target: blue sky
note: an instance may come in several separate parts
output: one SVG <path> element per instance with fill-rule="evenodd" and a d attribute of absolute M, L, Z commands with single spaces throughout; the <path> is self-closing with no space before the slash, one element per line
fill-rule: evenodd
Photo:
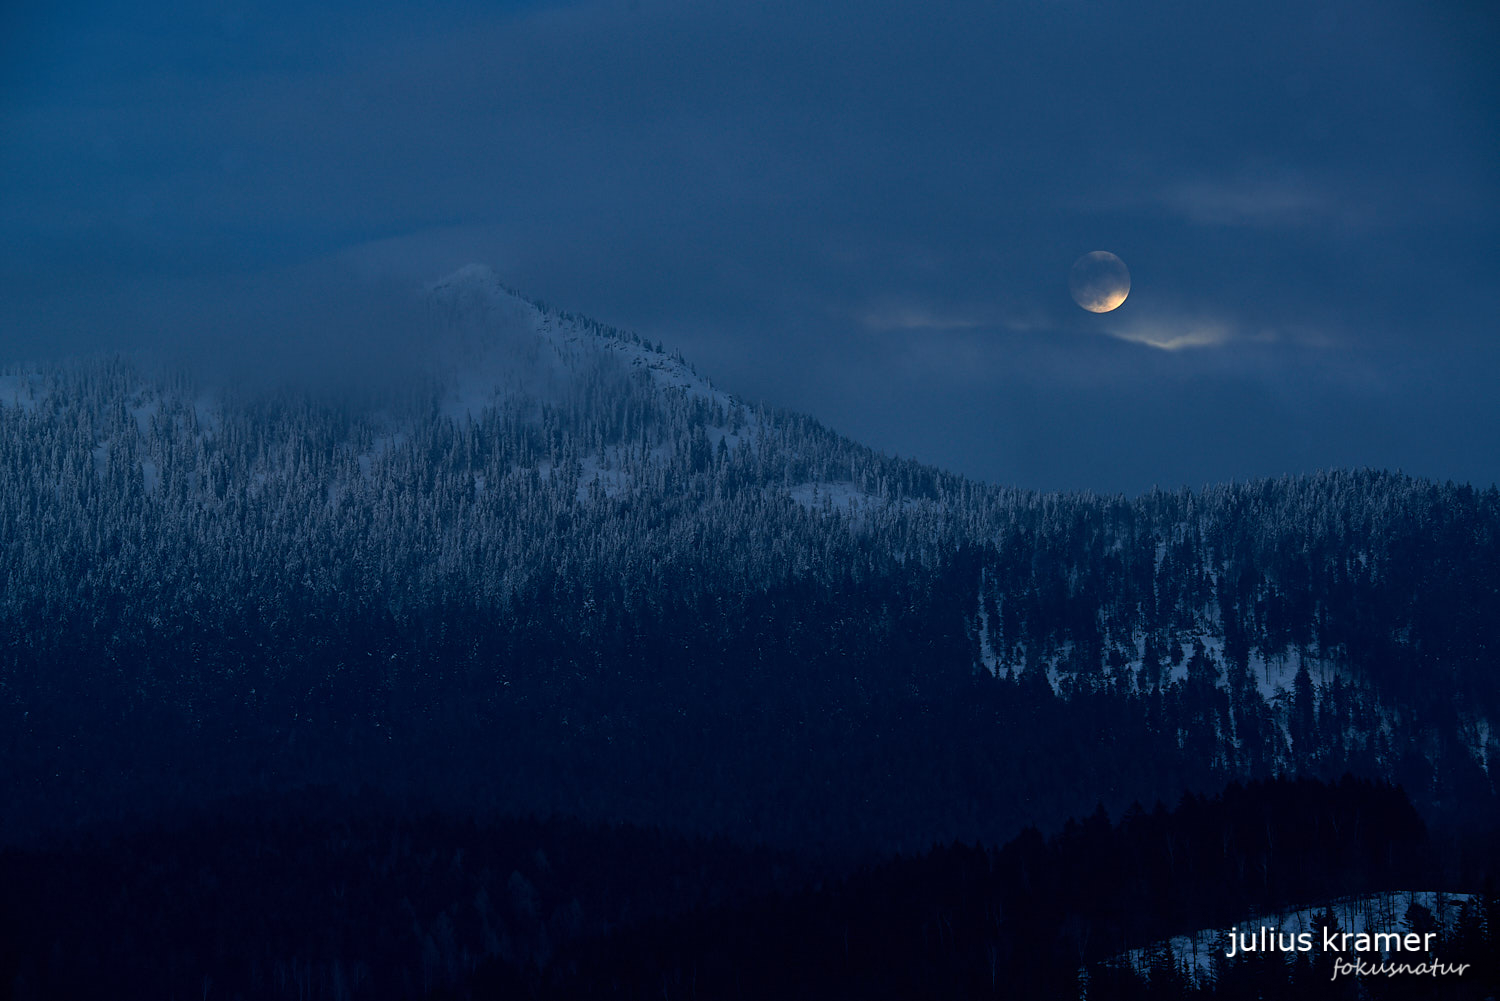
<path fill-rule="evenodd" d="M 1495 305 L 1500 287 L 1500 17 L 1485 3 L 932 2 L 584 3 L 387 5 L 7 5 L 0 29 L 0 358 L 30 358 L 143 345 L 324 366 L 404 349 L 403 296 L 460 265 L 480 260 L 527 293 L 673 344 L 731 392 L 808 412 L 871 445 L 1017 486 L 1126 492 L 1347 466 L 1378 466 L 1490 485 L 1500 477 Z M 1117 252 L 1132 269 L 1132 295 L 1116 313 L 1088 315 L 1067 297 L 1071 261 L 1095 248 Z"/>

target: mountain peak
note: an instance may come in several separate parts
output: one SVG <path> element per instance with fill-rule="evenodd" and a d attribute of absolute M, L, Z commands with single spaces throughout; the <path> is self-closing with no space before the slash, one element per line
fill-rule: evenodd
<path fill-rule="evenodd" d="M 490 266 L 480 263 L 470 263 L 427 285 L 426 292 L 430 299 L 447 302 L 513 302 L 535 307 L 520 294 L 506 286 Z"/>
<path fill-rule="evenodd" d="M 503 399 L 517 397 L 554 401 L 564 392 L 580 360 L 579 352 L 569 350 L 555 335 L 555 321 L 544 310 L 504 285 L 489 266 L 475 263 L 463 267 L 426 287 L 430 320 L 428 334 L 450 387 L 445 409 L 452 415 L 475 414 Z"/>
<path fill-rule="evenodd" d="M 584 317 L 553 310 L 506 286 L 489 266 L 473 262 L 427 286 L 432 319 L 432 338 L 454 386 L 446 410 L 453 415 L 474 414 L 504 398 L 522 397 L 553 403 L 588 379 L 609 372 L 644 371 L 656 386 L 724 403 L 730 400 L 681 359 L 631 334 Z"/>
<path fill-rule="evenodd" d="M 433 287 L 467 284 L 484 284 L 499 285 L 499 280 L 490 266 L 477 262 L 472 262 L 461 267 L 433 283 Z"/>

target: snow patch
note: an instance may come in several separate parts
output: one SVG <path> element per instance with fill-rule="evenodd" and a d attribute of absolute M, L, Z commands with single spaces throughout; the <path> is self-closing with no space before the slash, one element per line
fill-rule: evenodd
<path fill-rule="evenodd" d="M 210 434 L 218 430 L 221 422 L 221 416 L 219 403 L 212 394 L 204 393 L 196 397 L 192 405 L 195 418 L 200 431 Z"/>
<path fill-rule="evenodd" d="M 397 430 L 374 438 L 370 449 L 356 457 L 356 462 L 363 479 L 369 480 L 372 476 L 375 463 L 388 452 L 401 446 L 406 440 L 408 436 L 405 431 Z"/>
<path fill-rule="evenodd" d="M 982 571 L 980 587 L 978 597 L 977 627 L 980 650 L 980 667 L 995 677 L 1000 677 L 1000 659 L 993 646 L 990 634 L 990 623 L 985 601 L 987 571 Z"/>
<path fill-rule="evenodd" d="M 596 490 L 606 499 L 613 499 L 624 495 L 633 485 L 633 478 L 621 468 L 618 463 L 596 456 L 587 456 L 582 460 L 576 495 L 577 503 L 582 504 L 588 503 Z"/>
<path fill-rule="evenodd" d="M 795 485 L 788 490 L 788 496 L 797 503 L 814 512 L 857 512 L 863 508 L 885 505 L 883 500 L 864 491 L 858 485 L 848 481 L 837 481 L 828 483 L 806 482 Z"/>
<path fill-rule="evenodd" d="M 1494 736 L 1489 719 L 1477 717 L 1469 721 L 1461 723 L 1461 739 L 1465 740 L 1471 752 L 1488 777 L 1490 773 L 1490 749 Z"/>
<path fill-rule="evenodd" d="M 42 385 L 40 376 L 33 373 L 0 375 L 0 407 L 7 406 L 15 407 L 25 413 L 34 413 L 48 394 Z"/>
<path fill-rule="evenodd" d="M 1315 953 L 1321 948 L 1314 930 L 1316 919 L 1325 909 L 1332 910 L 1340 931 L 1352 934 L 1401 931 L 1407 910 L 1414 903 L 1430 910 L 1445 938 L 1456 928 L 1460 909 L 1470 894 L 1434 891 L 1393 891 L 1360 897 L 1341 898 L 1325 904 L 1289 909 L 1282 912 L 1252 917 L 1230 928 L 1207 929 L 1171 938 L 1167 943 L 1176 965 L 1195 983 L 1201 983 L 1212 977 L 1216 957 L 1221 960 L 1228 948 L 1228 937 L 1232 931 L 1257 932 L 1263 927 L 1284 934 L 1314 933 Z M 1131 950 L 1111 961 L 1144 972 L 1148 969 L 1148 955 L 1160 942 L 1150 947 Z"/>
<path fill-rule="evenodd" d="M 130 415 L 134 420 L 138 434 L 143 439 L 149 437 L 151 421 L 161 409 L 161 401 L 157 399 L 140 402 L 128 408 Z"/>

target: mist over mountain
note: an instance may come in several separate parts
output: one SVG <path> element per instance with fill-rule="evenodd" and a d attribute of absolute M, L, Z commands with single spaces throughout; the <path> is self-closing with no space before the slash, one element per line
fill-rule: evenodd
<path fill-rule="evenodd" d="M 961 837 L 1005 838 L 1025 824 L 1275 773 L 1356 774 L 1399 780 L 1419 804 L 1460 817 L 1493 810 L 1500 634 L 1500 495 L 1379 472 L 1345 472 L 1130 498 L 1030 493 L 982 484 L 868 450 L 800 416 L 746 404 L 641 337 L 526 300 L 473 266 L 430 286 L 423 306 L 431 362 L 415 366 L 401 394 L 357 402 L 306 389 L 212 384 L 116 358 L 11 369 L 0 380 L 0 549 L 6 838 L 155 812 L 224 795 L 326 782 L 363 785 L 478 812 L 553 811 L 860 854 Z"/>

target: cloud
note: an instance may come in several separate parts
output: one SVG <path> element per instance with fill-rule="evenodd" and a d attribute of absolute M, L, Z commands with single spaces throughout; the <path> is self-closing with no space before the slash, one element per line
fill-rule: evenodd
<path fill-rule="evenodd" d="M 234 20 L 173 5 L 109 5 L 15 22 L 0 99 L 0 356 L 171 340 L 210 354 L 243 351 L 328 370 L 373 328 L 378 357 L 406 351 L 397 309 L 360 310 L 363 282 L 414 288 L 473 260 L 528 294 L 677 345 L 729 390 L 811 412 L 832 425 L 996 480 L 1102 486 L 1140 482 L 1125 466 L 1096 464 L 1124 439 L 1095 389 L 1123 408 L 1159 393 L 1160 378 L 1243 380 L 1240 441 L 1199 442 L 1200 471 L 1278 472 L 1254 429 L 1290 369 L 1317 358 L 1308 394 L 1356 363 L 1397 374 L 1428 358 L 1435 374 L 1422 386 L 1389 378 L 1410 410 L 1451 395 L 1444 382 L 1492 371 L 1495 208 L 1493 94 L 1464 82 L 1488 73 L 1485 46 L 1445 46 L 1418 5 L 1216 5 L 1157 0 L 1126 4 L 987 4 L 968 0 L 703 3 L 692 0 L 583 0 L 565 3 L 438 1 L 421 12 L 383 0 L 302 7 L 274 0 Z M 1081 252 L 1115 250 L 1132 268 L 1132 297 L 1117 313 L 1085 318 L 1067 296 L 1067 267 Z M 1001 386 L 1044 400 L 1069 392 L 1066 436 L 1001 399 Z M 1495 427 L 1493 396 L 1474 389 L 1476 413 Z M 1493 438 L 1469 435 L 1474 454 L 1496 454 Z"/>
<path fill-rule="evenodd" d="M 1221 323 L 1168 324 L 1145 322 L 1115 328 L 1105 331 L 1110 337 L 1167 352 L 1224 346 L 1235 339 L 1232 329 Z"/>
<path fill-rule="evenodd" d="M 1158 307 L 1149 313 L 1125 317 L 1110 317 L 1110 322 L 1099 331 L 1113 339 L 1168 353 L 1251 347 L 1283 350 L 1282 363 L 1294 353 L 1300 357 L 1299 364 L 1306 364 L 1306 352 L 1321 352 L 1326 355 L 1347 341 L 1347 337 L 1325 328 L 1303 323 L 1280 326 L 1258 325 L 1248 319 L 1224 314 L 1195 313 Z"/>
<path fill-rule="evenodd" d="M 1367 214 L 1347 199 L 1335 198 L 1325 189 L 1301 179 L 1289 178 L 1237 177 L 1225 179 L 1198 179 L 1171 183 L 1159 194 L 1158 199 L 1166 209 L 1198 225 L 1262 228 L 1298 228 L 1334 224 L 1345 226 L 1358 225 Z"/>
<path fill-rule="evenodd" d="M 917 305 L 899 305 L 888 304 L 870 307 L 855 314 L 855 318 L 862 326 L 875 331 L 944 331 L 969 330 L 988 325 L 984 320 L 971 316 L 958 313 L 951 313 Z"/>

